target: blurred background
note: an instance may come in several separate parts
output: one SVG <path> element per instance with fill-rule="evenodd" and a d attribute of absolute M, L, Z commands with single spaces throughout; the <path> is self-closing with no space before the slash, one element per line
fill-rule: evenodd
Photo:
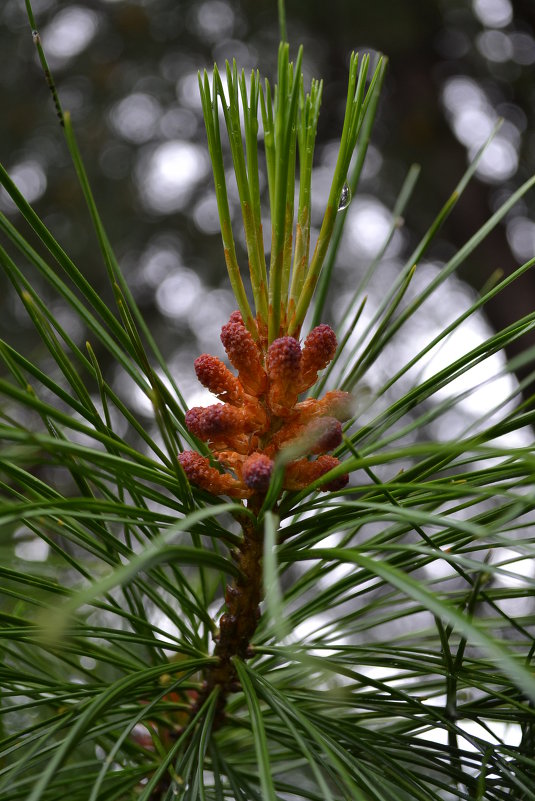
<path fill-rule="evenodd" d="M 218 331 L 234 307 L 225 270 L 197 83 L 197 71 L 234 57 L 246 71 L 255 68 L 273 80 L 279 34 L 276 0 L 91 0 L 76 2 L 34 0 L 39 29 L 64 108 L 70 110 L 97 202 L 120 263 L 137 299 L 190 404 L 202 402 L 191 361 L 204 349 L 221 356 Z M 478 173 L 417 271 L 414 291 L 431 280 L 443 264 L 533 172 L 535 164 L 535 4 L 530 0 L 328 0 L 287 0 L 288 33 L 293 53 L 303 43 L 305 76 L 325 79 L 314 176 L 315 224 L 319 223 L 335 160 L 344 108 L 349 51 L 386 52 L 391 63 L 359 193 L 352 201 L 324 321 L 334 323 L 363 273 L 386 239 L 395 200 L 411 164 L 421 164 L 421 175 L 401 228 L 395 233 L 368 292 L 377 302 L 456 185 L 468 164 L 501 116 L 504 122 L 481 162 Z M 0 160 L 81 270 L 97 285 L 102 295 L 112 301 L 102 261 L 37 56 L 21 0 L 4 0 L 0 10 Z M 380 383 L 392 365 L 411 353 L 462 311 L 496 271 L 506 274 L 535 254 L 534 195 L 526 196 L 475 252 L 456 278 L 450 279 L 388 353 L 370 383 Z M 461 343 L 449 342 L 442 359 L 451 357 L 535 307 L 535 279 L 530 273 L 470 323 Z M 31 322 L 5 286 L 0 326 L 9 342 L 31 340 Z M 49 302 L 72 336 L 83 338 L 79 321 L 52 296 Z M 467 415 L 476 419 L 486 407 L 481 397 L 458 410 L 465 427 Z M 132 389 L 132 403 L 140 415 L 153 416 L 146 398 Z M 1 193 L 0 209 L 14 220 L 18 216 L 7 196 Z M 240 223 L 236 197 L 231 197 L 237 237 Z M 512 391 L 509 376 L 502 392 Z"/>

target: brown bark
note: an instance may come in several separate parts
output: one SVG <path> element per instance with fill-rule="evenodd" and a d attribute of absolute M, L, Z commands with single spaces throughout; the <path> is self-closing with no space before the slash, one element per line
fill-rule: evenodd
<path fill-rule="evenodd" d="M 235 558 L 240 574 L 232 584 L 227 585 L 225 595 L 227 611 L 221 616 L 214 652 L 219 661 L 213 666 L 209 668 L 196 707 L 201 705 L 215 687 L 220 687 L 217 704 L 215 727 L 221 724 L 224 718 L 224 710 L 228 694 L 240 689 L 233 660 L 235 656 L 245 659 L 252 655 L 250 643 L 256 629 L 260 615 L 259 606 L 263 596 L 262 571 L 263 541 L 263 527 L 249 518 L 242 521 L 243 539 L 235 553 Z M 248 507 L 255 513 L 259 511 L 263 497 L 253 496 L 248 503 Z"/>

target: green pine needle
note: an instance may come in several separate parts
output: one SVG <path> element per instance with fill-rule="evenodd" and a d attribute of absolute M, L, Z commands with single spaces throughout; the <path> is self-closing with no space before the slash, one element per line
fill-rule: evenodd
<path fill-rule="evenodd" d="M 30 352 L 13 332 L 0 341 L 0 597 L 0 796 L 3 801 L 121 801 L 135 797 L 147 801 L 264 801 L 291 798 L 306 801 L 534 801 L 534 588 L 533 396 L 535 311 L 526 314 L 433 367 L 432 356 L 534 267 L 533 258 L 507 275 L 495 273 L 454 318 L 386 371 L 382 359 L 451 278 L 535 184 L 529 177 L 425 284 L 417 281 L 422 262 L 473 177 L 485 149 L 481 149 L 445 201 L 437 202 L 436 218 L 375 305 L 368 284 L 381 277 L 382 257 L 407 208 L 419 171 L 414 165 L 403 180 L 381 251 L 355 279 L 350 300 L 341 311 L 336 357 L 311 394 L 342 387 L 352 390 L 356 407 L 336 451 L 340 465 L 299 492 L 281 492 L 285 456 L 278 460 L 261 508 L 209 494 L 188 483 L 179 462 L 181 448 L 202 448 L 185 427 L 185 402 L 123 276 L 98 211 L 68 113 L 63 112 L 41 43 L 30 1 L 25 0 L 33 36 L 65 137 L 114 301 L 111 309 L 0 166 L 0 183 L 20 211 L 12 220 L 0 214 L 0 265 L 14 298 L 33 326 L 38 344 Z M 387 67 L 352 54 L 340 147 L 318 241 L 311 244 L 314 154 L 323 85 L 303 85 L 301 49 L 291 62 L 284 3 L 278 3 L 281 38 L 276 86 L 229 63 L 224 74 L 198 75 L 228 275 L 243 319 L 262 347 L 283 334 L 299 337 L 307 313 L 321 323 L 346 216 L 337 206 L 345 183 L 356 193 Z M 251 592 L 239 553 L 247 536 L 259 546 L 252 560 L 264 595 L 253 636 L 225 655 L 224 622 L 235 592 Z M 246 252 L 236 246 L 224 174 L 227 156 L 236 173 Z M 449 432 L 450 416 L 483 387 L 488 395 L 486 407 Z M 82 326 L 81 343 L 54 314 L 57 302 L 67 305 Z M 139 420 L 131 401 L 131 386 L 151 401 L 152 417 Z M 349 472 L 351 482 L 339 492 L 316 492 L 325 481 Z M 268 267 L 262 226 L 269 208 L 272 244 Z M 130 382 L 126 390 L 109 380 L 108 363 Z M 29 561 L 27 548 L 44 550 L 44 561 Z M 259 192 L 265 159 L 266 199 Z M 509 362 L 504 354 L 514 343 L 518 354 Z M 242 257 L 250 263 L 247 279 L 240 270 Z M 494 388 L 503 377 L 509 380 L 505 392 Z M 470 370 L 486 365 L 483 380 Z"/>

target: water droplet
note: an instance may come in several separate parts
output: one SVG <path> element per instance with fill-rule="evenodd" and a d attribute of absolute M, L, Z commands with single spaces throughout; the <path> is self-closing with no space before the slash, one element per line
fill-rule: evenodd
<path fill-rule="evenodd" d="M 351 190 L 347 182 L 345 182 L 340 195 L 338 207 L 338 211 L 345 210 L 349 205 L 351 201 L 352 197 Z"/>

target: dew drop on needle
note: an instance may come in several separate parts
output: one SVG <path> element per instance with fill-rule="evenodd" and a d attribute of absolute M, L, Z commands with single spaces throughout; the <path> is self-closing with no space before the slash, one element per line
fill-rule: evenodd
<path fill-rule="evenodd" d="M 338 211 L 342 211 L 348 207 L 351 201 L 352 197 L 351 190 L 347 182 L 345 182 L 340 195 L 338 206 Z"/>

